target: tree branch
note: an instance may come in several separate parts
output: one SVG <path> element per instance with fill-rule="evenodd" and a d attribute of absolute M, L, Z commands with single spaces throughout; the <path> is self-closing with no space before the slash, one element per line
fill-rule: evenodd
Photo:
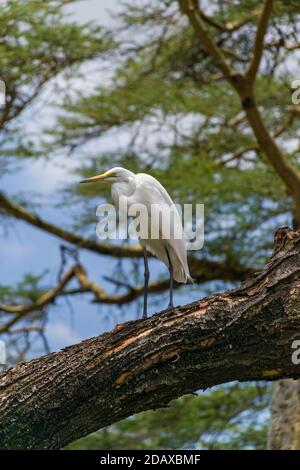
<path fill-rule="evenodd" d="M 300 317 L 300 232 L 283 229 L 275 233 L 275 252 L 264 269 L 246 282 L 238 289 L 215 295 L 175 309 L 171 312 L 163 312 L 145 320 L 139 320 L 117 325 L 112 331 L 24 364 L 20 364 L 0 376 L 0 449 L 59 448 L 71 441 L 140 411 L 162 407 L 175 398 L 193 391 L 234 380 L 276 380 L 282 378 L 300 378 L 300 368 L 292 363 L 292 342 L 299 337 Z"/>
<path fill-rule="evenodd" d="M 230 67 L 220 49 L 209 36 L 207 29 L 202 19 L 203 14 L 200 11 L 197 0 L 179 0 L 179 5 L 181 9 L 182 13 L 188 16 L 190 22 L 197 34 L 205 51 L 214 59 L 216 65 L 220 70 L 223 74 L 226 79 L 230 82 L 232 81 L 232 76 L 233 72 Z"/>
<path fill-rule="evenodd" d="M 259 146 L 264 152 L 268 160 L 288 189 L 294 201 L 294 206 L 299 210 L 299 222 L 300 220 L 300 172 L 289 161 L 278 146 L 276 142 L 266 127 L 254 97 L 242 100 L 242 103 L 246 113 L 248 121 L 252 128 Z"/>
<path fill-rule="evenodd" d="M 0 312 L 13 315 L 8 321 L 0 326 L 0 334 L 7 333 L 11 333 L 11 327 L 23 319 L 29 314 L 33 312 L 40 311 L 49 305 L 55 302 L 58 297 L 75 295 L 86 293 L 93 295 L 93 303 L 115 305 L 124 305 L 130 303 L 144 294 L 144 285 L 130 286 L 115 280 L 113 281 L 127 288 L 127 292 L 119 294 L 113 294 L 108 292 L 97 283 L 92 281 L 84 267 L 80 263 L 76 263 L 61 276 L 56 286 L 44 292 L 34 301 L 29 303 L 8 305 L 6 304 L 0 304 Z M 194 280 L 199 283 L 217 279 L 227 281 L 234 281 L 245 279 L 247 275 L 251 274 L 252 270 L 237 265 L 233 270 L 224 263 L 217 264 L 213 267 L 209 261 L 203 260 L 200 269 L 196 261 L 196 267 L 191 263 L 193 270 L 197 276 Z M 150 283 L 148 287 L 148 293 L 160 293 L 169 289 L 169 279 L 155 281 Z M 67 290 L 66 287 L 73 280 L 77 281 L 80 287 Z M 174 282 L 174 289 L 178 288 L 181 284 Z"/>
<path fill-rule="evenodd" d="M 281 136 L 292 126 L 296 118 L 300 116 L 300 113 L 293 106 L 288 108 L 289 115 L 285 123 L 276 129 L 271 135 L 272 138 L 275 139 Z M 258 152 L 260 148 L 257 144 L 253 143 L 253 144 L 247 146 L 247 147 L 239 148 L 226 160 L 222 160 L 220 163 L 222 167 L 233 161 L 237 161 L 241 160 L 244 155 L 245 154 L 252 151 Z"/>
<path fill-rule="evenodd" d="M 269 19 L 271 15 L 273 0 L 265 0 L 261 16 L 258 23 L 253 51 L 253 56 L 247 71 L 246 72 L 246 76 L 251 86 L 253 86 L 259 67 L 263 53 L 264 49 L 264 38 L 267 30 Z"/>
<path fill-rule="evenodd" d="M 253 91 L 253 75 L 257 71 L 262 55 L 263 41 L 269 17 L 271 12 L 272 0 L 266 0 L 261 18 L 257 30 L 253 59 L 247 72 L 243 74 L 230 69 L 219 48 L 210 37 L 202 21 L 200 12 L 197 0 L 178 0 L 182 12 L 186 14 L 195 32 L 198 36 L 207 53 L 212 57 L 216 65 L 222 72 L 224 77 L 232 86 L 238 94 L 250 125 L 253 131 L 259 146 L 265 154 L 269 162 L 275 170 L 286 186 L 292 196 L 294 204 L 294 220 L 295 226 L 300 227 L 300 173 L 297 168 L 292 165 L 283 153 L 268 130 L 264 122 L 255 99 Z"/>
<path fill-rule="evenodd" d="M 12 201 L 1 192 L 0 193 L 0 207 L 8 214 L 16 218 L 24 221 L 35 227 L 51 234 L 80 248 L 83 248 L 95 252 L 99 254 L 112 256 L 120 258 L 124 257 L 129 258 L 142 257 L 142 251 L 140 246 L 114 246 L 92 240 L 61 228 L 44 220 L 36 214 L 29 211 L 20 205 Z"/>
<path fill-rule="evenodd" d="M 238 21 L 223 23 L 214 19 L 213 17 L 207 15 L 202 11 L 200 9 L 200 14 L 203 21 L 217 29 L 223 32 L 233 32 L 238 30 L 247 24 L 254 20 L 257 15 L 256 11 L 255 11 L 250 15 L 239 21 Z"/>

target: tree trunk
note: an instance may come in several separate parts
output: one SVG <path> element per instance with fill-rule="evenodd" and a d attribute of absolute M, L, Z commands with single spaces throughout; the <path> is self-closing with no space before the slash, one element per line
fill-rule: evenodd
<path fill-rule="evenodd" d="M 163 312 L 148 319 L 120 324 L 112 331 L 32 361 L 20 364 L 0 376 L 0 449 L 60 448 L 71 441 L 140 411 L 162 407 L 173 399 L 196 390 L 235 380 L 269 380 L 300 377 L 300 367 L 292 363 L 292 342 L 299 338 L 300 316 L 300 233 L 285 229 L 276 233 L 275 252 L 266 267 L 238 289 L 215 295 L 175 309 L 171 312 Z"/>
<path fill-rule="evenodd" d="M 273 385 L 271 409 L 271 422 L 269 430 L 268 443 L 268 448 L 272 450 L 300 450 L 300 380 L 289 380 L 280 380 Z"/>
<path fill-rule="evenodd" d="M 285 379 L 287 380 L 280 380 L 272 385 L 271 417 L 268 438 L 268 448 L 271 450 L 300 450 L 300 381 Z M 300 211 L 294 211 L 293 224 L 294 229 L 299 229 L 300 225 L 300 221 L 298 215 Z"/>

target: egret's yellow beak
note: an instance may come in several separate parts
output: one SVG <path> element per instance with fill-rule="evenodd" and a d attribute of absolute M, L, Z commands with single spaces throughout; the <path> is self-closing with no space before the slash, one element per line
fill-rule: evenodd
<path fill-rule="evenodd" d="M 113 173 L 109 171 L 106 172 L 102 174 L 98 175 L 85 179 L 79 182 L 82 183 L 92 183 L 100 181 L 105 179 L 110 176 L 113 176 Z"/>

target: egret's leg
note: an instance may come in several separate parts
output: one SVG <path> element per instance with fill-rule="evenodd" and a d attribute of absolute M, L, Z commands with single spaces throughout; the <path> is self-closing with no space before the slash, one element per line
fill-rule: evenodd
<path fill-rule="evenodd" d="M 168 309 L 172 309 L 174 308 L 173 301 L 173 268 L 168 250 L 166 247 L 166 249 L 169 265 L 170 283 L 170 295 Z"/>
<path fill-rule="evenodd" d="M 148 261 L 147 252 L 145 248 L 143 248 L 144 266 L 144 299 L 143 314 L 143 318 L 147 318 L 147 306 L 148 288 L 149 278 L 150 274 L 148 265 Z"/>

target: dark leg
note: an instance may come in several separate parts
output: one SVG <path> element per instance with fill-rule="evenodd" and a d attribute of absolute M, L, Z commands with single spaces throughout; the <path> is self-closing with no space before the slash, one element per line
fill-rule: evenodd
<path fill-rule="evenodd" d="M 143 248 L 144 266 L 144 299 L 143 314 L 143 318 L 147 318 L 147 304 L 148 290 L 148 286 L 149 278 L 150 274 L 148 264 L 147 252 L 145 248 Z"/>
<path fill-rule="evenodd" d="M 169 302 L 168 309 L 172 309 L 174 308 L 173 301 L 173 268 L 168 250 L 166 247 L 166 250 L 169 263 L 170 284 L 170 297 Z"/>

